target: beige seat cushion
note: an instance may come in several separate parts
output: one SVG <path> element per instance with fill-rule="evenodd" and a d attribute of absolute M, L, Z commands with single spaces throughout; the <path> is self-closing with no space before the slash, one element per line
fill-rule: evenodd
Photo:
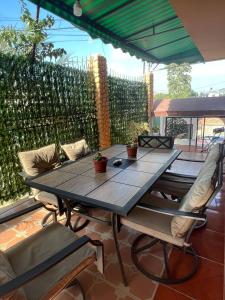
<path fill-rule="evenodd" d="M 219 143 L 214 145 L 213 145 L 208 153 L 208 154 L 205 161 L 206 165 L 209 162 L 213 161 L 215 162 L 219 160 L 220 152 L 220 145 Z"/>
<path fill-rule="evenodd" d="M 55 144 L 53 144 L 34 150 L 22 152 L 19 152 L 18 155 L 23 168 L 26 173 L 30 176 L 36 176 L 42 173 L 52 169 L 59 165 L 60 161 L 59 160 L 59 156 Z"/>
<path fill-rule="evenodd" d="M 47 192 L 42 191 L 40 192 L 39 193 L 35 195 L 35 199 L 45 204 L 50 204 L 55 206 L 58 207 L 58 201 L 56 196 L 52 194 Z"/>
<path fill-rule="evenodd" d="M 9 281 L 16 278 L 16 275 L 9 261 L 7 256 L 4 252 L 0 251 L 0 285 L 1 285 L 8 282 Z M 27 299 L 24 291 L 22 287 L 18 289 L 11 292 L 7 295 L 0 299 L 9 300 L 23 300 Z"/>
<path fill-rule="evenodd" d="M 196 211 L 200 208 L 206 204 L 213 192 L 212 180 L 216 167 L 216 163 L 213 161 L 205 164 L 192 187 L 188 192 L 183 198 L 179 209 L 182 211 L 193 212 L 191 211 Z M 175 216 L 171 223 L 171 231 L 174 237 L 183 237 L 193 223 L 194 220 L 182 217 Z"/>
<path fill-rule="evenodd" d="M 81 139 L 83 140 L 77 141 L 78 142 L 62 145 L 61 147 L 65 153 L 69 160 L 74 160 L 74 161 L 90 153 L 90 150 L 87 144 L 85 139 Z"/>
<path fill-rule="evenodd" d="M 58 223 L 54 223 L 7 250 L 7 254 L 10 262 L 16 274 L 18 275 L 23 273 L 45 260 L 76 240 L 77 236 L 69 229 Z M 42 296 L 46 294 L 55 284 L 67 274 L 77 267 L 87 258 L 96 256 L 95 250 L 87 245 L 85 245 L 49 270 L 38 277 L 28 284 L 24 285 L 24 289 L 29 300 L 40 300 Z"/>
<path fill-rule="evenodd" d="M 178 246 L 183 246 L 184 242 L 184 239 L 180 238 L 174 238 L 171 233 L 170 227 L 172 218 L 171 216 L 161 214 L 146 210 L 142 208 L 136 207 L 131 211 L 127 217 L 122 217 L 121 219 L 121 223 L 133 229 L 151 236 L 168 242 L 174 244 Z"/>

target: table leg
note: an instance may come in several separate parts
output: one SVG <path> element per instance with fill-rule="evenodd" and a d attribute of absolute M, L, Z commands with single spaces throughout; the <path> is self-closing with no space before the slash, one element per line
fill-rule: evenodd
<path fill-rule="evenodd" d="M 121 273 L 124 285 L 127 286 L 127 281 L 122 260 L 119 248 L 119 244 L 117 239 L 118 225 L 118 219 L 117 215 L 113 213 L 112 216 L 112 222 L 113 234 L 116 250 L 116 252 L 118 260 Z"/>

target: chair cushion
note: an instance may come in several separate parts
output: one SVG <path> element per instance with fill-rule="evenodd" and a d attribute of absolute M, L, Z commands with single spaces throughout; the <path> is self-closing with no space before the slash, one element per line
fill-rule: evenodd
<path fill-rule="evenodd" d="M 6 283 L 11 280 L 15 278 L 16 276 L 15 272 L 14 272 L 6 254 L 4 252 L 0 251 L 0 285 Z M 27 299 L 24 291 L 22 287 L 18 289 L 11 292 L 6 296 L 0 299 L 9 300 L 23 300 Z"/>
<path fill-rule="evenodd" d="M 74 161 L 90 153 L 90 150 L 87 144 L 85 139 L 83 139 L 74 143 L 66 144 L 62 145 L 61 147 L 65 153 L 69 160 L 74 160 Z"/>
<path fill-rule="evenodd" d="M 52 169 L 56 167 L 60 164 L 59 157 L 55 144 L 52 144 L 47 146 L 34 150 L 22 152 L 19 152 L 18 155 L 23 168 L 26 173 L 30 176 L 36 176 L 42 173 Z"/>
<path fill-rule="evenodd" d="M 45 204 L 51 204 L 57 207 L 58 207 L 58 201 L 56 196 L 52 194 L 47 192 L 42 191 L 40 192 L 39 193 L 35 195 L 35 200 L 37 200 Z"/>
<path fill-rule="evenodd" d="M 25 240 L 12 247 L 7 250 L 7 254 L 10 262 L 16 274 L 19 275 L 45 260 L 76 240 L 78 237 L 70 230 L 64 226 L 58 223 L 54 223 L 31 236 Z M 37 300 L 41 299 L 45 295 L 54 287 L 57 282 L 74 269 L 79 267 L 84 260 L 85 259 L 91 257 L 96 257 L 95 251 L 87 245 L 85 245 L 62 261 L 47 271 L 24 286 L 25 291 L 28 299 Z"/>
<path fill-rule="evenodd" d="M 129 214 L 127 217 L 121 217 L 121 223 L 131 228 L 140 232 L 156 238 L 160 239 L 179 246 L 183 246 L 185 240 L 181 238 L 174 238 L 171 233 L 170 226 L 172 218 L 171 216 L 165 215 L 144 209 L 143 208 L 135 207 Z"/>
<path fill-rule="evenodd" d="M 205 161 L 206 164 L 212 161 L 217 162 L 219 160 L 220 152 L 220 145 L 219 143 L 214 145 L 213 145 L 208 153 L 208 154 Z"/>
<path fill-rule="evenodd" d="M 204 165 L 199 174 L 196 180 L 189 191 L 183 198 L 179 209 L 182 211 L 188 211 L 186 212 L 196 211 L 200 208 L 206 204 L 213 192 L 212 180 L 216 167 L 216 163 L 213 161 L 205 164 Z M 190 227 L 193 224 L 194 220 L 182 217 L 175 216 L 171 223 L 171 232 L 174 237 L 183 237 Z"/>

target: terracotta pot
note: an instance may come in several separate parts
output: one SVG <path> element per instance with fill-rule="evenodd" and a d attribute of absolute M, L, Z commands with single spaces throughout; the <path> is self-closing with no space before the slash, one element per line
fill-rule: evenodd
<path fill-rule="evenodd" d="M 128 157 L 132 158 L 136 158 L 137 154 L 137 147 L 133 147 L 127 146 L 127 151 Z"/>
<path fill-rule="evenodd" d="M 98 161 L 99 160 L 93 160 L 95 168 L 96 173 L 101 173 L 106 172 L 106 168 L 108 159 L 106 157 L 102 157 L 102 159 Z"/>

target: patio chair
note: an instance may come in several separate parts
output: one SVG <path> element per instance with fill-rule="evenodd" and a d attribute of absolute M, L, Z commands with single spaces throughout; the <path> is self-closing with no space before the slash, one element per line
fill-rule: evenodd
<path fill-rule="evenodd" d="M 165 195 L 171 195 L 173 199 L 180 199 L 189 191 L 191 187 L 194 183 L 197 177 L 195 176 L 176 173 L 170 172 L 171 171 L 166 171 L 156 182 L 152 187 L 152 191 L 159 192 L 161 193 L 164 198 L 169 198 Z M 205 161 L 202 165 L 200 171 L 205 168 L 205 165 L 207 165 L 214 160 L 215 164 L 220 162 L 222 164 L 223 159 L 224 155 L 224 145 L 223 143 L 221 144 L 215 144 L 215 145 L 211 147 L 211 149 L 208 154 Z"/>
<path fill-rule="evenodd" d="M 221 137 L 222 133 L 224 133 L 225 129 L 224 127 L 219 127 L 221 128 L 214 128 L 213 131 L 213 135 L 211 136 L 205 136 L 203 142 L 206 142 L 206 144 L 202 150 L 202 152 L 207 151 L 215 144 L 224 140 L 225 139 Z"/>
<path fill-rule="evenodd" d="M 37 176 L 60 166 L 59 154 L 58 154 L 55 143 L 38 149 L 28 151 L 20 152 L 18 154 L 19 159 L 22 166 L 23 170 L 20 174 L 24 179 L 26 179 Z M 52 217 L 54 222 L 58 221 L 57 220 L 57 216 L 66 213 L 67 215 L 67 221 L 66 225 L 69 226 L 70 224 L 70 217 L 68 214 L 69 210 L 69 206 L 68 201 L 64 201 L 64 206 L 61 205 L 61 203 L 55 195 L 42 191 L 36 189 L 32 189 L 32 193 L 35 200 L 42 203 L 45 208 L 49 213 L 43 218 L 42 223 L 44 227 L 47 223 L 49 218 Z"/>
<path fill-rule="evenodd" d="M 156 136 L 144 135 L 140 135 L 138 138 L 138 145 L 141 147 L 155 148 L 164 149 L 172 149 L 174 145 L 174 138 L 171 136 Z"/>
<path fill-rule="evenodd" d="M 80 216 L 77 220 L 75 224 L 73 226 L 73 230 L 76 232 L 84 228 L 88 224 L 90 220 L 94 220 L 97 222 L 103 222 L 109 224 L 107 225 L 111 225 L 111 217 L 110 213 L 109 213 L 93 206 L 93 207 L 88 206 L 79 204 L 74 204 L 72 209 L 72 213 L 73 212 L 79 216 Z M 61 147 L 64 153 L 69 160 L 73 161 L 77 161 L 77 160 L 86 156 L 91 153 L 91 151 L 85 139 L 83 139 L 73 143 L 61 145 Z M 78 225 L 80 222 L 83 217 L 86 220 L 80 225 Z"/>
<path fill-rule="evenodd" d="M 206 217 L 205 213 L 207 208 L 222 186 L 222 165 L 221 161 L 211 161 L 203 168 L 189 191 L 182 199 L 181 204 L 170 200 L 161 198 L 160 201 L 151 194 L 147 193 L 137 207 L 134 208 L 127 217 L 120 217 L 118 221 L 119 223 L 118 228 L 123 225 L 143 233 L 134 240 L 131 250 L 132 254 L 132 259 L 137 268 L 146 276 L 153 280 L 167 284 L 181 283 L 189 279 L 197 272 L 198 266 L 198 256 L 191 246 L 190 237 L 193 230 L 198 221 L 205 221 Z M 165 270 L 163 276 L 159 276 L 154 273 L 146 269 L 146 265 L 143 265 L 142 261 L 139 256 L 144 253 L 146 254 L 146 250 L 150 249 L 157 244 L 162 245 Z M 176 249 L 184 251 L 184 254 L 192 256 L 192 264 L 186 274 L 181 276 L 172 276 L 176 273 L 179 274 L 179 270 L 170 269 L 168 253 L 168 245 L 172 245 Z M 145 239 L 147 239 L 147 243 L 144 244 Z"/>
<path fill-rule="evenodd" d="M 103 246 L 101 242 L 96 240 L 92 240 L 86 236 L 78 237 L 70 230 L 64 226 L 58 223 L 53 223 L 31 236 L 5 251 L 5 252 L 0 251 L 0 299 L 9 300 L 9 299 L 28 300 L 53 299 L 64 289 L 75 284 L 79 285 L 84 299 L 85 297 L 84 292 L 77 278 L 78 274 L 95 262 L 99 271 L 103 272 L 104 267 L 103 260 Z M 89 242 L 92 246 L 87 245 Z"/>

